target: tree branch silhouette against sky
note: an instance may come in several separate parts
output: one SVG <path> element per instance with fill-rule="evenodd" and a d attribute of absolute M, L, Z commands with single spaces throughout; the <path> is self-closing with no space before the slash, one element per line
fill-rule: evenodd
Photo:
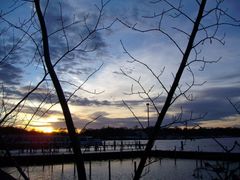
<path fill-rule="evenodd" d="M 157 32 L 136 32 L 120 23 L 116 18 L 134 27 L 145 30 L 157 27 L 159 19 L 156 15 L 170 7 L 162 7 L 148 1 L 126 0 L 122 1 L 112 0 L 104 9 L 97 31 L 83 44 L 58 62 L 55 67 L 67 99 L 70 95 L 69 103 L 75 126 L 81 129 L 86 124 L 97 117 L 100 117 L 87 127 L 92 128 L 100 128 L 108 126 L 119 127 L 131 127 L 140 126 L 138 122 L 124 105 L 122 100 L 132 107 L 142 124 L 146 127 L 147 123 L 146 104 L 148 100 L 141 99 L 138 95 L 129 96 L 128 92 L 137 87 L 132 81 L 122 75 L 121 69 L 137 79 L 141 76 L 141 81 L 145 87 L 156 84 L 156 79 L 142 66 L 129 62 L 129 57 L 124 50 L 121 44 L 137 59 L 146 64 L 158 75 L 164 69 L 160 79 L 168 90 L 173 78 L 172 73 L 176 72 L 180 62 L 179 57 L 182 53 L 165 37 Z M 199 114 L 207 113 L 203 120 L 195 121 L 189 124 L 199 123 L 203 127 L 240 127 L 240 118 L 229 102 L 238 102 L 240 98 L 240 53 L 239 49 L 240 39 L 239 29 L 225 24 L 218 33 L 218 37 L 224 37 L 224 45 L 213 39 L 212 41 L 207 40 L 201 48 L 200 59 L 212 61 L 220 60 L 216 63 L 209 63 L 202 69 L 205 64 L 201 63 L 194 63 L 191 67 L 194 72 L 195 82 L 203 85 L 193 87 L 189 93 L 193 95 L 193 101 L 188 101 L 183 98 L 176 101 L 166 115 L 164 123 L 170 122 L 172 118 L 181 111 Z M 36 20 L 34 16 L 31 3 L 24 1 L 2 1 L 0 9 L 0 61 L 0 81 L 5 105 L 8 110 L 15 104 L 31 89 L 41 80 L 45 72 L 40 57 L 36 55 L 38 51 L 29 37 L 15 27 L 11 27 L 10 23 L 20 26 L 24 24 L 23 28 L 41 43 Z M 49 45 L 53 64 L 78 42 L 93 28 L 97 20 L 101 1 L 95 0 L 65 1 L 49 1 L 45 14 L 46 25 L 49 33 Z M 13 121 L 9 121 L 6 125 L 24 126 L 31 118 L 28 128 L 33 128 L 44 131 L 66 127 L 59 105 L 51 106 L 58 101 L 48 75 L 45 80 L 36 91 L 31 94 Z M 184 31 L 188 31 L 193 26 L 181 15 L 179 18 L 168 17 L 161 19 L 161 27 L 171 35 L 180 46 L 186 44 L 187 39 L 186 34 L 172 27 L 180 27 Z M 236 0 L 226 0 L 222 6 L 229 13 L 240 20 L 239 6 L 240 2 Z M 182 9 L 192 18 L 196 17 L 197 1 L 188 3 L 184 0 Z M 155 123 L 157 115 L 153 108 L 150 104 L 150 126 Z M 186 71 L 181 81 L 183 87 L 192 77 Z M 205 24 L 211 23 L 217 17 L 213 15 L 205 19 Z M 158 96 L 159 88 L 155 86 L 152 91 L 152 96 Z M 159 99 L 159 104 L 163 103 L 166 96 L 163 88 L 163 92 Z M 229 20 L 227 16 L 223 16 L 219 23 Z M 83 83 L 84 84 L 72 97 L 71 94 Z M 43 104 L 41 103 L 46 94 L 50 94 Z M 40 103 L 41 109 L 32 117 Z M 47 1 L 41 1 L 44 10 Z M 211 7 L 212 3 L 208 1 L 207 8 Z M 236 25 L 240 25 L 240 21 L 235 21 Z M 56 32 L 64 26 L 64 30 Z M 210 33 L 214 33 L 214 29 L 210 29 Z M 91 75 L 86 83 L 83 82 Z M 31 22 L 25 22 L 31 18 Z"/>

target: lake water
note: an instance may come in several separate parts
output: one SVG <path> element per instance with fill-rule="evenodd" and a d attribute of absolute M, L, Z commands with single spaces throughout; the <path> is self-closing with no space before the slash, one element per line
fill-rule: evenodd
<path fill-rule="evenodd" d="M 209 179 L 213 179 L 210 177 L 217 177 L 217 173 L 210 171 L 206 171 L 205 167 L 206 168 L 205 164 L 210 163 L 213 165 L 224 162 L 221 162 L 188 160 L 184 160 L 178 159 L 176 161 L 173 159 L 151 159 L 152 163 L 145 168 L 143 180 L 177 180 Z M 64 168 L 62 165 L 57 165 L 22 167 L 31 180 L 72 180 L 77 179 L 77 174 L 74 175 L 74 164 L 64 164 Z M 120 161 L 118 160 L 110 161 L 111 169 L 111 180 L 131 180 L 133 175 L 134 169 L 134 162 L 139 162 L 139 159 L 128 159 Z M 105 180 L 109 178 L 109 171 L 108 169 L 109 165 L 109 161 L 91 161 L 91 180 Z M 17 178 L 21 179 L 18 172 L 13 168 L 4 168 L 5 171 Z M 240 175 L 239 163 L 233 163 L 229 165 L 225 161 L 225 166 L 231 167 L 231 169 L 237 169 L 236 174 Z M 89 169 L 89 162 L 85 162 L 88 179 L 90 174 Z M 202 163 L 202 171 L 195 171 L 200 168 Z"/>
<path fill-rule="evenodd" d="M 227 162 L 206 161 L 179 159 L 167 159 L 169 158 L 159 159 L 153 158 L 148 161 L 150 165 L 146 167 L 144 172 L 145 176 L 141 179 L 148 180 L 166 180 L 185 179 L 189 180 L 196 179 L 211 179 L 223 174 L 217 174 L 211 170 L 214 168 L 217 169 L 222 168 L 222 170 L 230 171 L 235 169 L 236 173 L 240 178 L 240 162 L 231 163 Z M 105 180 L 109 178 L 109 162 L 110 164 L 111 180 L 131 180 L 134 172 L 134 163 L 138 164 L 139 159 L 125 159 L 123 160 L 99 161 L 85 162 L 85 165 L 88 178 L 89 180 L 91 175 L 91 180 Z M 74 163 L 69 163 L 71 164 L 57 165 L 37 166 L 23 167 L 24 170 L 31 180 L 54 180 L 77 179 L 77 174 L 74 175 Z M 181 150 L 183 145 L 183 150 L 202 151 L 223 152 L 223 150 L 216 142 L 211 139 L 199 139 L 197 140 L 158 140 L 155 145 L 154 149 L 169 150 Z M 231 148 L 236 141 L 240 142 L 240 138 L 221 138 L 217 140 L 224 146 Z M 16 169 L 12 167 L 2 169 L 17 178 L 22 179 Z M 236 146 L 233 152 L 240 152 L 240 147 Z M 122 142 L 127 144 L 127 141 Z M 90 170 L 90 165 L 91 167 L 91 173 Z"/>
<path fill-rule="evenodd" d="M 224 152 L 224 150 L 214 139 L 206 138 L 204 139 L 192 139 L 164 140 L 157 140 L 154 145 L 153 149 L 162 150 L 174 150 L 193 151 L 212 152 Z M 237 143 L 240 144 L 240 137 L 234 137 L 236 138 L 229 137 L 231 138 L 216 138 L 217 141 L 222 145 L 229 150 L 230 149 L 234 146 L 235 142 L 239 142 Z M 126 140 L 122 143 L 129 144 L 134 144 L 136 140 Z M 240 146 L 236 146 L 231 152 L 236 152 L 240 153 Z M 106 141 L 106 144 L 113 144 L 113 141 Z M 141 143 L 145 144 L 147 141 L 142 139 Z M 120 141 L 116 141 L 116 144 L 120 144 L 122 142 Z"/>

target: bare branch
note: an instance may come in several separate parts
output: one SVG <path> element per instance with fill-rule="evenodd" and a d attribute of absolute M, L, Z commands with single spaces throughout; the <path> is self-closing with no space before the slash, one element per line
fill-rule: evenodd
<path fill-rule="evenodd" d="M 240 114 L 240 102 L 234 103 L 228 98 L 227 99 L 237 113 Z"/>
<path fill-rule="evenodd" d="M 92 120 L 85 124 L 81 131 L 82 134 L 87 128 L 87 126 L 88 126 L 92 123 L 94 122 L 102 116 L 103 115 L 101 115 L 97 116 L 97 117 L 92 119 Z"/>
<path fill-rule="evenodd" d="M 152 74 L 157 80 L 161 86 L 165 91 L 167 94 L 168 92 L 168 91 L 161 80 L 160 79 L 159 77 L 163 74 L 165 68 L 163 68 L 163 71 L 162 69 L 159 75 L 156 75 L 150 67 L 146 64 L 138 60 L 131 55 L 127 50 L 123 44 L 122 40 L 121 42 L 120 40 L 123 49 L 126 54 L 127 52 L 127 55 L 134 61 L 128 61 L 132 63 L 135 62 L 136 62 L 142 65 L 152 73 Z"/>
<path fill-rule="evenodd" d="M 137 28 L 136 25 L 136 24 L 132 26 L 123 21 L 118 18 L 117 19 L 118 23 L 119 22 L 128 28 L 138 32 L 146 33 L 147 32 L 152 32 L 154 31 L 159 32 L 165 35 L 177 48 L 181 53 L 182 55 L 183 53 L 183 52 L 179 45 L 178 44 L 173 38 L 173 37 L 166 32 L 159 28 L 145 29 L 145 30 Z"/>
<path fill-rule="evenodd" d="M 139 119 L 134 112 L 130 107 L 131 106 L 127 106 L 129 105 L 123 100 L 122 101 L 123 103 L 128 109 L 132 114 L 136 120 L 137 120 L 143 130 L 144 128 L 144 127 L 140 120 Z"/>

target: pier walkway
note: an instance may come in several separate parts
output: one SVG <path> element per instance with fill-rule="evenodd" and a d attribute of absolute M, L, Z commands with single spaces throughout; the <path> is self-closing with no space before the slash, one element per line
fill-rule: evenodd
<path fill-rule="evenodd" d="M 203 152 L 181 151 L 168 151 L 154 150 L 147 156 L 161 159 L 162 158 L 186 159 L 197 159 L 210 160 L 231 161 L 240 162 L 240 153 L 232 153 L 210 152 Z M 26 155 L 14 156 L 14 160 L 20 165 L 25 165 L 27 166 L 32 165 L 53 164 L 70 163 L 74 161 L 74 157 L 72 153 L 65 154 L 53 153 L 51 154 L 36 154 Z M 139 158 L 143 155 L 144 151 L 122 151 L 116 152 L 88 152 L 83 154 L 85 161 L 106 160 L 120 159 L 128 159 L 133 158 L 131 159 Z M 13 166 L 12 162 L 9 158 L 5 156 L 0 156 L 0 166 L 3 167 L 9 166 Z"/>
<path fill-rule="evenodd" d="M 146 147 L 145 141 L 137 140 L 128 141 L 120 140 L 114 141 L 103 141 L 100 143 L 86 144 L 81 147 L 85 161 L 91 161 L 120 159 L 131 159 L 140 158 L 144 153 L 145 145 Z M 34 165 L 55 164 L 70 163 L 74 161 L 74 157 L 71 148 L 67 146 L 63 148 L 60 146 L 53 146 L 49 145 L 44 147 L 42 146 L 23 146 L 19 149 L 11 149 L 12 157 L 16 160 L 19 165 L 27 165 L 25 166 Z M 150 154 L 148 154 L 149 157 L 158 158 L 190 159 L 212 160 L 235 161 L 240 162 L 240 153 L 238 152 L 227 153 L 223 152 L 210 152 L 198 150 L 200 149 L 198 147 L 196 151 L 190 151 L 182 147 L 178 147 L 174 146 L 174 147 L 168 150 L 164 150 L 154 147 Z M 13 166 L 12 162 L 9 158 L 4 155 L 4 150 L 2 150 L 2 154 L 0 156 L 0 167 L 9 166 Z"/>

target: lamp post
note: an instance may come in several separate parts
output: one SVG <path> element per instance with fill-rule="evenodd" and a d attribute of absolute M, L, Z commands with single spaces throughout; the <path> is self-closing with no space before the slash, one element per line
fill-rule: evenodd
<path fill-rule="evenodd" d="M 147 121 L 148 119 L 147 123 L 148 121 L 148 126 L 147 127 L 151 126 L 150 125 L 149 118 L 149 103 L 146 103 L 147 109 Z"/>

